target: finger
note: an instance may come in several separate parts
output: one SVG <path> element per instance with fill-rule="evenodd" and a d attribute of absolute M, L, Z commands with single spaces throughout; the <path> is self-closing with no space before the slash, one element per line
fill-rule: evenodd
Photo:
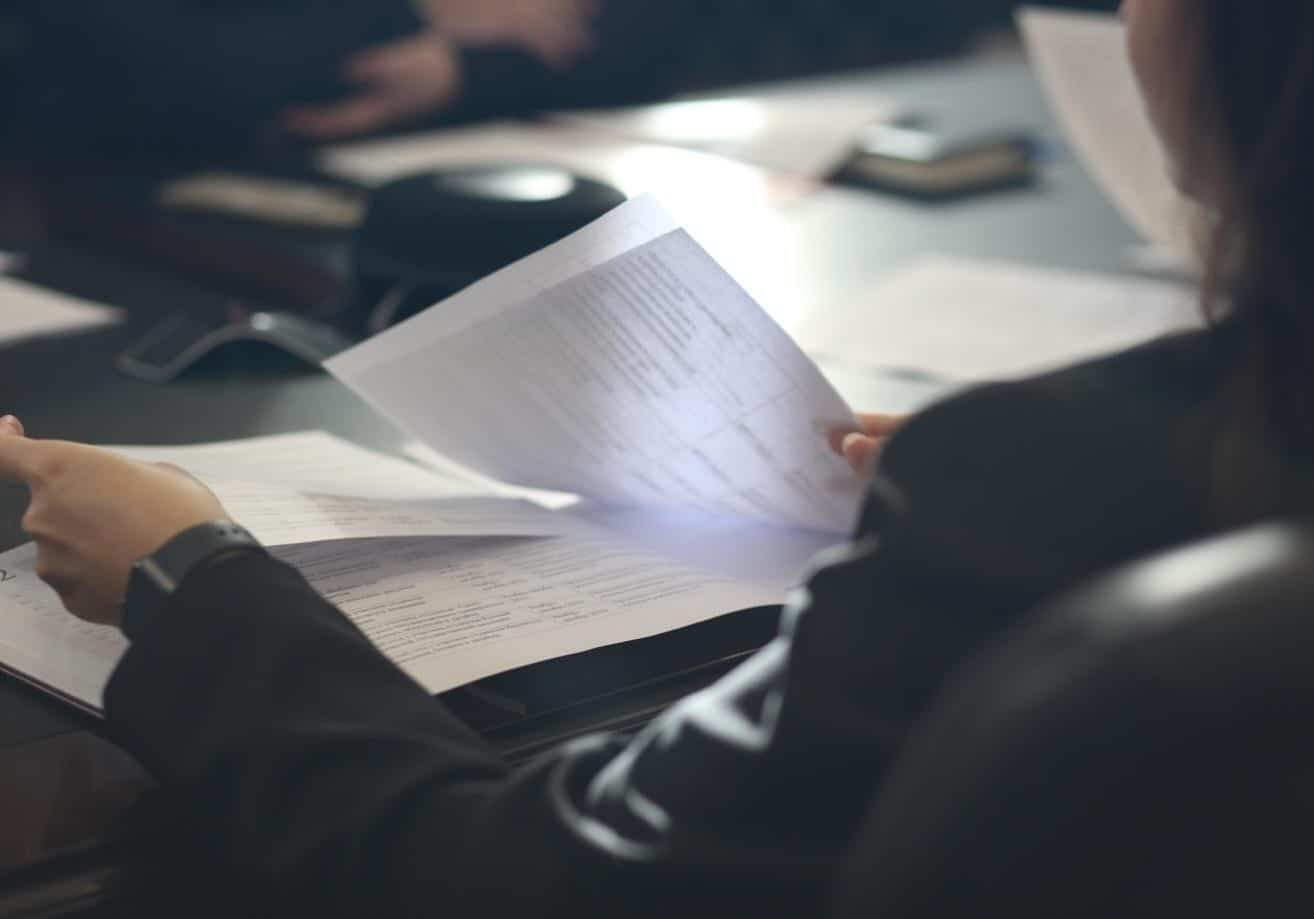
<path fill-rule="evenodd" d="M 887 438 L 896 432 L 907 421 L 906 416 L 866 413 L 856 415 L 856 424 L 833 427 L 826 434 L 831 451 L 843 456 L 843 443 L 849 435 L 856 433 L 879 439 Z"/>
<path fill-rule="evenodd" d="M 37 464 L 43 448 L 40 442 L 29 439 L 13 430 L 12 426 L 6 428 L 0 435 L 0 479 L 7 479 L 13 481 L 30 482 L 36 477 L 38 468 Z"/>
<path fill-rule="evenodd" d="M 869 476 L 873 471 L 876 459 L 880 449 L 880 441 L 859 433 L 852 433 L 845 438 L 842 444 L 842 454 L 856 474 L 863 477 Z"/>
<path fill-rule="evenodd" d="M 12 415 L 7 415 L 0 418 L 0 434 L 11 435 L 20 437 L 25 436 L 25 431 L 24 427 L 19 419 Z"/>
<path fill-rule="evenodd" d="M 906 416 L 884 414 L 864 413 L 857 416 L 861 432 L 873 437 L 888 437 L 894 433 L 906 422 Z"/>

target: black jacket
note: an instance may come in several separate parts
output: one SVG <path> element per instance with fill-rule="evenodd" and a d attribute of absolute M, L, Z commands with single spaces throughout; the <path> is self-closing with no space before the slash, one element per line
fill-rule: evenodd
<path fill-rule="evenodd" d="M 938 406 L 912 421 L 889 445 L 854 541 L 827 556 L 784 613 L 779 637 L 737 673 L 676 707 L 637 738 L 600 736 L 565 747 L 516 771 L 392 665 L 292 570 L 253 554 L 232 559 L 190 576 L 166 613 L 138 634 L 107 692 L 108 723 L 118 739 L 156 774 L 203 839 L 207 858 L 241 881 L 245 905 L 273 915 L 432 916 L 662 916 L 683 915 L 820 916 L 890 762 L 948 675 L 987 641 L 1013 627 L 1037 604 L 1112 566 L 1219 529 L 1208 463 L 1220 434 L 1224 380 L 1235 350 L 1224 337 L 1195 334 L 1031 382 L 987 387 Z"/>

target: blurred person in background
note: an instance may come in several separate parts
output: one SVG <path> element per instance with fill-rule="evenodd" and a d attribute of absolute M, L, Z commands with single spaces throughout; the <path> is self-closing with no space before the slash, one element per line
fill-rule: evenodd
<path fill-rule="evenodd" d="M 212 156 L 276 137 L 326 141 L 419 124 L 521 114 L 553 108 L 642 102 L 689 90 L 880 64 L 958 50 L 983 28 L 1008 22 L 1011 0 L 921 0 L 915 4 L 858 0 L 414 0 L 143 0 L 112 4 L 91 0 L 14 0 L 29 37 L 21 90 L 25 130 L 48 141 L 105 144 L 147 152 L 189 147 Z M 1114 0 L 1066 0 L 1066 4 L 1113 8 Z"/>

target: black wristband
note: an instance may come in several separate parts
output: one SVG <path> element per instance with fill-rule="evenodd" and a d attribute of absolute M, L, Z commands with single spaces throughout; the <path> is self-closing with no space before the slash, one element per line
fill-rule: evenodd
<path fill-rule="evenodd" d="M 264 548 L 247 530 L 230 521 L 215 521 L 187 529 L 133 567 L 121 620 L 122 631 L 131 640 L 149 626 L 189 574 L 218 559 L 242 552 L 265 552 Z"/>

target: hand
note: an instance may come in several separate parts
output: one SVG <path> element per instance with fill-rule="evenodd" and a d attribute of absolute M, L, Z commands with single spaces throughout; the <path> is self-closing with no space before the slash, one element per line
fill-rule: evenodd
<path fill-rule="evenodd" d="M 462 79 L 459 58 L 453 45 L 433 32 L 427 32 L 363 52 L 347 62 L 346 79 L 360 88 L 358 92 L 344 100 L 325 106 L 295 107 L 285 112 L 281 119 L 283 128 L 293 134 L 317 140 L 331 140 L 369 133 L 417 119 L 450 106 L 460 95 Z"/>
<path fill-rule="evenodd" d="M 229 519 L 218 499 L 195 479 L 174 468 L 131 461 L 99 449 L 71 443 L 27 439 L 17 418 L 0 418 L 0 478 L 26 482 L 32 497 L 22 525 L 38 546 L 37 575 L 58 593 L 66 608 L 81 619 L 103 624 L 118 625 L 132 566 L 186 530 L 209 521 Z"/>
<path fill-rule="evenodd" d="M 534 54 L 550 66 L 565 69 L 593 46 L 592 22 L 599 11 L 601 0 L 424 0 L 430 20 L 442 35 L 462 45 L 510 45 L 520 47 Z"/>
<path fill-rule="evenodd" d="M 829 442 L 832 450 L 847 460 L 856 474 L 863 478 L 871 477 L 877 457 L 886 440 L 898 430 L 907 419 L 903 416 L 868 414 L 861 414 L 857 416 L 858 428 L 837 428 L 829 432 Z"/>

